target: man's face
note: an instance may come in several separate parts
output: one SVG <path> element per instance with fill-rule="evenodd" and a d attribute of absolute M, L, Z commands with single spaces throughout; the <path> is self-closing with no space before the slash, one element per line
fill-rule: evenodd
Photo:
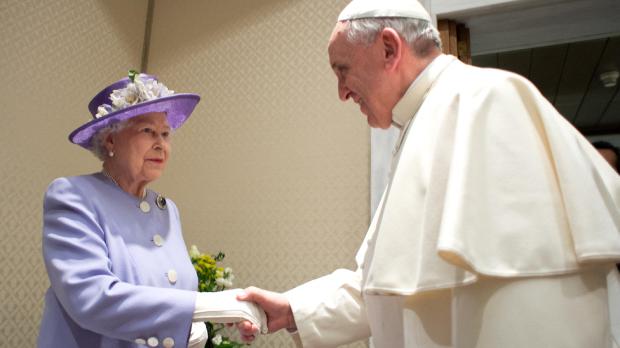
<path fill-rule="evenodd" d="M 369 46 L 359 43 L 351 43 L 346 38 L 346 23 L 339 22 L 335 27 L 329 42 L 328 51 L 331 66 L 338 79 L 338 91 L 340 99 L 344 101 L 351 99 L 360 106 L 361 112 L 367 116 L 367 121 L 370 126 L 376 128 L 389 128 L 392 120 L 392 110 L 399 98 L 392 87 L 387 78 L 388 75 L 385 68 L 383 44 L 380 35 L 374 43 Z"/>

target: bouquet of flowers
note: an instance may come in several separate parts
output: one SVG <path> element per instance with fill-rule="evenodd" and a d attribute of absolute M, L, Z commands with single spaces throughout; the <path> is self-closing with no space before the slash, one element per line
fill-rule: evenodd
<path fill-rule="evenodd" d="M 212 292 L 221 291 L 232 287 L 232 282 L 234 278 L 231 268 L 224 268 L 217 265 L 225 258 L 225 254 L 220 251 L 217 255 L 210 255 L 201 253 L 195 245 L 192 245 L 189 252 L 192 264 L 196 270 L 198 278 L 198 291 L 203 292 Z M 228 337 L 224 336 L 220 333 L 226 326 L 222 324 L 206 322 L 209 337 L 205 348 L 237 348 L 244 347 L 245 345 L 232 340 Z"/>

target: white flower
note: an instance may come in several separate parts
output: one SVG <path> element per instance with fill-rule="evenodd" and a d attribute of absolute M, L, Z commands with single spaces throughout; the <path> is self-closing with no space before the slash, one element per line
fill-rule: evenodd
<path fill-rule="evenodd" d="M 111 107 L 107 104 L 103 104 L 97 108 L 97 113 L 95 116 L 95 118 L 99 118 L 104 116 L 108 114 L 109 113 L 109 109 L 111 109 Z"/>
<path fill-rule="evenodd" d="M 126 87 L 122 89 L 114 90 L 110 96 L 111 101 L 113 106 L 118 110 L 134 105 L 139 102 L 139 91 L 134 83 L 129 83 Z"/>
<path fill-rule="evenodd" d="M 217 346 L 221 344 L 222 342 L 222 336 L 219 334 L 218 334 L 212 338 L 212 343 Z"/>
<path fill-rule="evenodd" d="M 144 101 L 157 99 L 158 98 L 165 97 L 173 94 L 173 91 L 168 90 L 166 86 L 160 83 L 155 80 L 151 79 L 144 81 L 139 78 L 135 78 L 135 84 L 139 93 L 140 99 Z"/>
<path fill-rule="evenodd" d="M 153 85 L 151 84 L 147 87 L 143 81 L 138 77 L 136 77 L 134 83 L 138 92 L 139 96 L 140 99 L 145 100 L 151 100 L 155 98 L 155 96 L 153 92 L 152 93 L 152 88 L 148 88 Z"/>
<path fill-rule="evenodd" d="M 201 254 L 196 245 L 193 245 L 190 247 L 189 254 L 191 258 L 196 258 L 200 257 Z"/>
<path fill-rule="evenodd" d="M 153 79 L 149 79 L 143 80 L 141 76 L 135 76 L 134 81 L 129 83 L 125 88 L 114 90 L 110 95 L 111 105 L 104 104 L 98 107 L 98 111 L 95 117 L 98 118 L 108 114 L 109 113 L 120 110 L 139 103 L 173 95 L 174 91 L 168 89 L 164 84 L 160 83 Z M 105 107 L 105 113 L 103 113 L 104 109 L 100 108 Z"/>
<path fill-rule="evenodd" d="M 232 281 L 230 279 L 224 278 L 217 278 L 216 280 L 216 284 L 225 288 L 231 288 L 233 285 Z"/>

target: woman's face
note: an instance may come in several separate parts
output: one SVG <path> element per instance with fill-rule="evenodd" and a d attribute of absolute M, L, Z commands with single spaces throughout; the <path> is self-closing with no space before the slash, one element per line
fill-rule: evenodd
<path fill-rule="evenodd" d="M 107 139 L 106 146 L 109 151 L 114 151 L 114 157 L 108 158 L 120 170 L 120 174 L 131 181 L 148 183 L 158 179 L 161 175 L 169 158 L 171 149 L 170 139 L 171 131 L 165 113 L 157 112 L 134 117 L 129 122 L 127 126 L 116 133 L 110 135 Z"/>

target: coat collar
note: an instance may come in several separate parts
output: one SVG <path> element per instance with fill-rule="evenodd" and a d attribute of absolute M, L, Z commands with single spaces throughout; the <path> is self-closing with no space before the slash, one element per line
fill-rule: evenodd
<path fill-rule="evenodd" d="M 456 59 L 454 56 L 441 54 L 432 61 L 413 82 L 399 101 L 394 108 L 392 114 L 392 125 L 398 128 L 402 131 L 411 120 L 417 112 L 425 98 L 428 91 L 433 83 L 448 65 Z"/>

